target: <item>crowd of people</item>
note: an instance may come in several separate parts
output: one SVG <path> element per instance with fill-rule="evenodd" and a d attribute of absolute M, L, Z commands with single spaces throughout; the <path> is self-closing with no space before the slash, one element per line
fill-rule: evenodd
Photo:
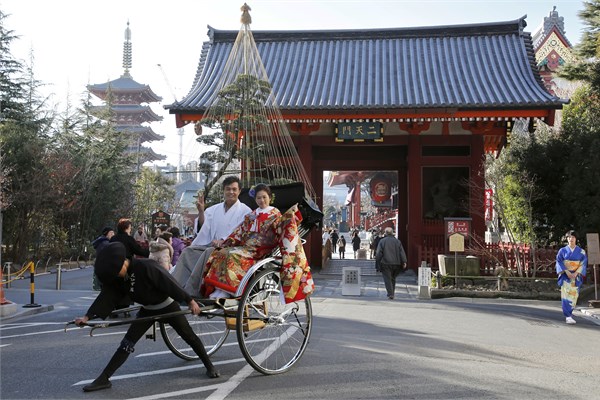
<path fill-rule="evenodd" d="M 359 229 L 354 229 L 347 233 L 348 239 L 335 228 L 327 228 L 323 230 L 322 239 L 322 245 L 323 251 L 322 258 L 324 263 L 329 259 L 333 258 L 333 255 L 339 255 L 339 259 L 345 259 L 345 254 L 347 242 L 350 241 L 352 246 L 353 256 L 355 259 L 360 258 L 358 252 L 362 247 L 363 241 L 361 238 Z M 369 248 L 369 254 L 368 258 L 375 259 L 375 253 L 379 242 L 384 234 L 377 229 L 373 229 L 365 235 Z"/>

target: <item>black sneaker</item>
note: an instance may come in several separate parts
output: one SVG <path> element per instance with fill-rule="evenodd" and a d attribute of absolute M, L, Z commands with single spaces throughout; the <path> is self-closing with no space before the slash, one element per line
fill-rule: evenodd
<path fill-rule="evenodd" d="M 93 382 L 83 387 L 83 391 L 85 392 L 89 392 L 101 390 L 110 388 L 112 387 L 112 383 L 106 378 L 102 376 L 101 376 L 97 378 L 93 381 Z"/>

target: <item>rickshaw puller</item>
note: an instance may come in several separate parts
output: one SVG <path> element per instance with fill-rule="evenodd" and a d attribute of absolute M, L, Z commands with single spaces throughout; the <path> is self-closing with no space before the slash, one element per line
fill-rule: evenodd
<path fill-rule="evenodd" d="M 154 260 L 146 259 L 134 259 L 130 262 L 126 257 L 126 250 L 121 242 L 111 243 L 102 250 L 95 261 L 94 269 L 98 278 L 102 283 L 102 290 L 85 315 L 74 320 L 77 326 L 84 326 L 90 319 L 97 318 L 106 319 L 122 298 L 128 294 L 132 300 L 142 305 L 137 318 L 147 317 L 180 311 L 180 303 L 185 301 L 194 315 L 200 314 L 200 307 L 186 291 L 181 288 L 171 275 Z M 86 392 L 110 388 L 112 385 L 109 379 L 134 350 L 134 346 L 154 322 L 146 321 L 131 324 L 120 345 L 103 371 L 92 383 L 83 387 Z M 170 324 L 200 358 L 206 368 L 206 375 L 210 378 L 216 378 L 221 375 L 212 364 L 200 339 L 193 331 L 184 314 L 163 320 Z"/>

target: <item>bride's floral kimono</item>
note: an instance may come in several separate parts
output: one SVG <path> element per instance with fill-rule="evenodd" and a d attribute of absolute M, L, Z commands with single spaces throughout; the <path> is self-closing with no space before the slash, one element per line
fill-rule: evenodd
<path fill-rule="evenodd" d="M 298 231 L 297 226 L 303 218 L 295 205 L 283 214 L 277 209 L 273 207 L 262 209 L 258 208 L 246 216 L 243 222 L 229 236 L 221 249 L 214 250 L 207 262 L 201 293 L 206 297 L 217 288 L 231 292 L 235 292 L 241 280 L 252 265 L 272 252 L 275 247 L 279 246 L 282 258 L 281 278 L 286 303 L 300 300 L 314 291 L 314 284 Z"/>

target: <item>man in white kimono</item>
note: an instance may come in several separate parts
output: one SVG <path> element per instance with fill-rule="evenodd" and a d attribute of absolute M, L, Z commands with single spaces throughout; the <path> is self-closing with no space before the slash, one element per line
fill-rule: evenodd
<path fill-rule="evenodd" d="M 224 179 L 223 184 L 224 201 L 203 210 L 203 201 L 199 198 L 199 221 L 202 225 L 200 230 L 190 246 L 183 250 L 172 273 L 173 276 L 192 297 L 200 297 L 200 287 L 205 263 L 212 252 L 217 241 L 227 238 L 232 231 L 243 222 L 245 215 L 252 211 L 249 207 L 240 202 L 238 198 L 241 190 L 239 178 L 235 176 L 229 176 Z"/>

